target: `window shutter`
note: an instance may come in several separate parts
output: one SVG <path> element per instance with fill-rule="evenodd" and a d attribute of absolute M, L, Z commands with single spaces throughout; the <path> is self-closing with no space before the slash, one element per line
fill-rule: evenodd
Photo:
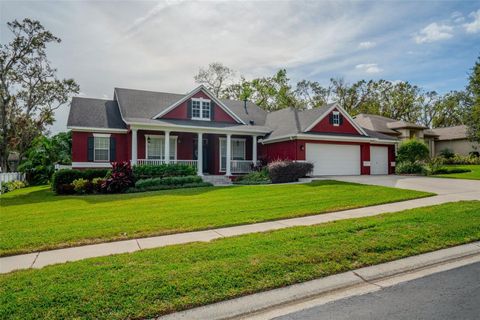
<path fill-rule="evenodd" d="M 187 103 L 187 118 L 190 119 L 192 118 L 192 100 L 189 100 Z"/>
<path fill-rule="evenodd" d="M 329 116 L 329 124 L 333 124 L 333 113 L 330 113 Z"/>
<path fill-rule="evenodd" d="M 87 140 L 87 160 L 90 162 L 94 161 L 94 137 L 88 137 Z"/>
<path fill-rule="evenodd" d="M 339 125 L 342 125 L 343 124 L 343 120 L 344 118 L 342 114 L 339 114 Z"/>
<path fill-rule="evenodd" d="M 214 121 L 214 117 L 216 105 L 215 104 L 212 100 L 211 102 L 210 109 L 210 120 L 213 121 Z"/>
<path fill-rule="evenodd" d="M 116 139 L 114 137 L 110 137 L 110 161 L 116 161 Z"/>

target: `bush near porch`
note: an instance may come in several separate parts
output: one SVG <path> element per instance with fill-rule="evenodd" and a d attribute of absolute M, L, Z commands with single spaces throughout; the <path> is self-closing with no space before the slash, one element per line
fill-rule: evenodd
<path fill-rule="evenodd" d="M 184 164 L 162 164 L 160 165 L 137 165 L 133 166 L 133 173 L 136 180 L 151 178 L 179 177 L 180 176 L 193 176 L 197 174 L 196 169 L 192 166 Z"/>

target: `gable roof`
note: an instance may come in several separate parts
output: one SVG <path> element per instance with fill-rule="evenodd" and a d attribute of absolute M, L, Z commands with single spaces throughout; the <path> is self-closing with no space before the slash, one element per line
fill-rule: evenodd
<path fill-rule="evenodd" d="M 72 100 L 67 125 L 69 127 L 79 127 L 109 129 L 127 129 L 127 126 L 121 117 L 117 102 L 113 100 L 96 99 L 79 97 L 73 97 Z"/>
<path fill-rule="evenodd" d="M 456 126 L 441 128 L 432 129 L 433 132 L 439 136 L 437 140 L 450 140 L 467 139 L 468 137 L 467 130 L 468 130 L 467 126 L 463 125 L 459 125 L 461 126 Z"/>
<path fill-rule="evenodd" d="M 400 135 L 400 133 L 394 130 L 387 125 L 393 122 L 397 122 L 397 120 L 377 115 L 367 114 L 359 114 L 354 117 L 354 121 L 362 127 L 370 130 L 386 134 L 395 135 Z"/>

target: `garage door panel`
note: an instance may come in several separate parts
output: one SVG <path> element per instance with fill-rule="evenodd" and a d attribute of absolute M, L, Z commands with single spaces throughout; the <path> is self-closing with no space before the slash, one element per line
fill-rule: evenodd
<path fill-rule="evenodd" d="M 306 143 L 306 160 L 314 164 L 314 168 L 313 175 L 360 175 L 360 146 L 356 145 L 325 144 Z"/>
<path fill-rule="evenodd" d="M 375 146 L 371 146 L 370 151 L 371 174 L 374 175 L 384 175 L 388 174 L 388 147 Z"/>

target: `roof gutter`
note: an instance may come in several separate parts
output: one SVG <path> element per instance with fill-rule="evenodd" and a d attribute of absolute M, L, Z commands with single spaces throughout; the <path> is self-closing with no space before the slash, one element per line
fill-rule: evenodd
<path fill-rule="evenodd" d="M 267 144 L 285 141 L 298 139 L 309 140 L 317 140 L 315 141 L 323 140 L 328 141 L 349 142 L 357 142 L 390 144 L 394 145 L 399 143 L 399 141 L 393 140 L 386 140 L 377 138 L 369 137 L 351 137 L 339 136 L 319 135 L 311 136 L 313 135 L 300 134 L 295 135 L 291 135 L 283 136 L 271 139 L 265 139 L 258 141 L 263 144 Z"/>

